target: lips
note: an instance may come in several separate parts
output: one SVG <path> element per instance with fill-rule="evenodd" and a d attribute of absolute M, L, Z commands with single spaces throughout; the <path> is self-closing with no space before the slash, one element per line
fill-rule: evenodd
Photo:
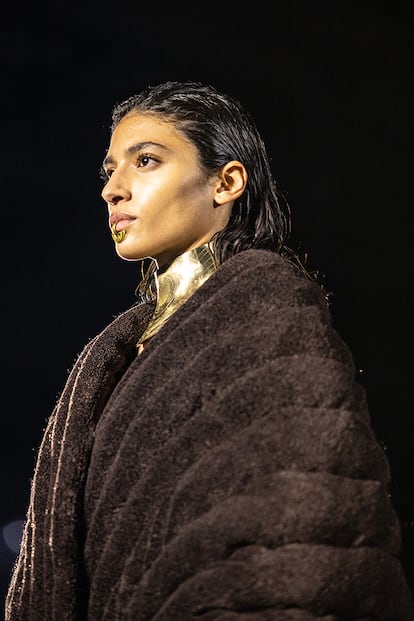
<path fill-rule="evenodd" d="M 124 212 L 118 212 L 110 215 L 109 222 L 110 229 L 115 223 L 116 229 L 118 231 L 125 229 L 126 226 L 136 219 L 134 217 Z"/>

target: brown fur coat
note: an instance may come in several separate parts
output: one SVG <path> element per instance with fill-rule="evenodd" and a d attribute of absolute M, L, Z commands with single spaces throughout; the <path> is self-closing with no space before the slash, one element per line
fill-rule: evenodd
<path fill-rule="evenodd" d="M 371 429 L 364 391 L 356 380 L 352 356 L 335 330 L 320 286 L 304 277 L 277 254 L 250 249 L 228 260 L 176 313 L 137 358 L 135 346 L 152 313 L 152 305 L 137 305 L 126 311 L 85 347 L 74 367 L 49 422 L 38 456 L 24 537 L 7 598 L 7 621 L 184 621 L 192 619 L 231 621 L 343 621 L 347 620 L 408 621 L 412 619 L 411 596 L 399 561 L 400 527 L 388 495 L 389 464 Z"/>

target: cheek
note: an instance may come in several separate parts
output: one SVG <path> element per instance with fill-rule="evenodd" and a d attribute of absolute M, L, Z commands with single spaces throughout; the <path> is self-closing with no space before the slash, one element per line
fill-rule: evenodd
<path fill-rule="evenodd" d="M 171 167 L 166 174 L 160 185 L 164 185 L 164 188 L 160 188 L 160 191 L 166 191 L 172 202 L 175 201 L 192 201 L 196 198 L 200 198 L 205 194 L 208 187 L 207 182 L 201 175 L 198 167 L 191 162 L 185 166 L 182 162 L 179 167 Z"/>
<path fill-rule="evenodd" d="M 205 226 L 205 221 L 210 211 L 209 207 L 213 204 L 213 193 L 211 188 L 204 179 L 202 181 L 199 176 L 193 176 L 187 178 L 179 184 L 175 198 L 175 203 L 178 207 L 174 215 L 183 219 L 190 225 L 196 228 Z"/>
<path fill-rule="evenodd" d="M 137 217 L 141 219 L 142 223 L 151 227 L 156 224 L 159 233 L 161 225 L 163 230 L 170 224 L 176 223 L 181 221 L 183 226 L 189 219 L 195 225 L 204 211 L 202 207 L 213 202 L 212 190 L 205 179 L 201 179 L 199 173 L 189 173 L 181 169 L 177 171 L 171 171 L 163 175 L 145 179 L 145 183 L 141 182 L 135 182 L 134 191 Z"/>

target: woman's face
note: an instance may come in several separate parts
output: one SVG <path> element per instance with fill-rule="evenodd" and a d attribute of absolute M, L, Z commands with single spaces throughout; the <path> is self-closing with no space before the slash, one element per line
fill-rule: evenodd
<path fill-rule="evenodd" d="M 201 169 L 196 148 L 170 123 L 148 114 L 135 114 L 123 118 L 114 130 L 104 165 L 108 178 L 101 195 L 108 205 L 110 228 L 115 222 L 117 231 L 124 230 L 126 234 L 123 240 L 115 245 L 119 256 L 127 260 L 136 260 L 150 256 L 157 259 L 160 266 L 169 263 L 179 254 L 209 241 L 215 233 L 224 228 L 228 221 L 231 206 L 215 205 L 214 196 L 218 178 L 206 179 Z"/>

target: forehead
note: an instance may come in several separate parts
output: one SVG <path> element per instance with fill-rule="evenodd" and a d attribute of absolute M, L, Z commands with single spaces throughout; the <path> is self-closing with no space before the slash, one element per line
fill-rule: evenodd
<path fill-rule="evenodd" d="M 142 144 L 152 143 L 160 145 L 169 150 L 176 150 L 182 148 L 188 149 L 190 147 L 195 150 L 194 146 L 176 126 L 174 123 L 151 113 L 134 113 L 128 115 L 121 120 L 116 127 L 111 138 L 109 150 L 110 155 L 115 151 L 125 151 L 137 144 L 144 143 Z"/>

